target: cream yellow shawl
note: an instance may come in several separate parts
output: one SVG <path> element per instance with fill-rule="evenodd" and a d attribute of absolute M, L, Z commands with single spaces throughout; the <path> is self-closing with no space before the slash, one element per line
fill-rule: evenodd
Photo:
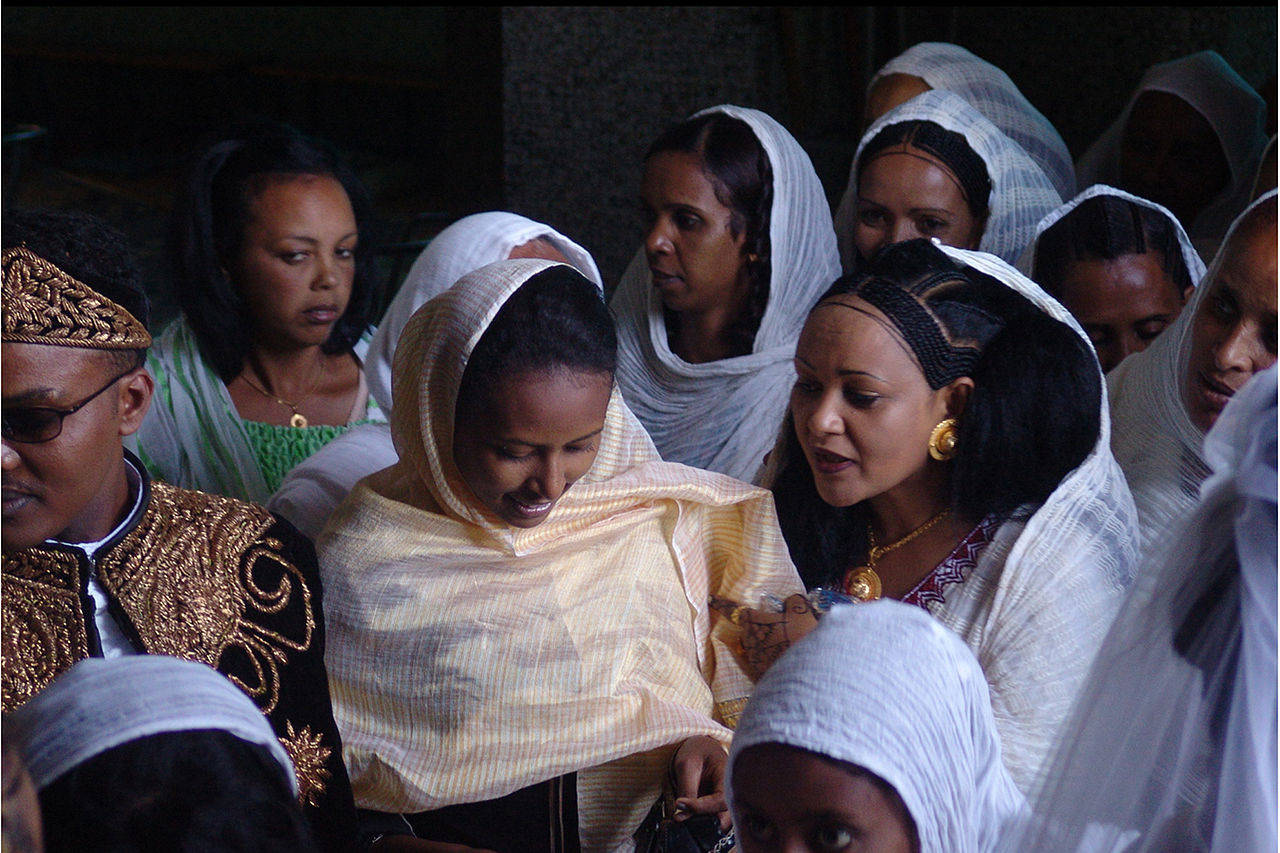
<path fill-rule="evenodd" d="M 538 527 L 521 530 L 498 521 L 476 505 L 452 458 L 454 406 L 467 358 L 501 306 L 528 278 L 553 264 L 517 259 L 480 268 L 422 307 L 408 324 L 395 355 L 393 435 L 401 462 L 362 481 L 335 514 L 318 545 L 326 592 L 327 656 L 335 714 L 345 743 L 345 758 L 359 806 L 393 812 L 414 812 L 494 798 L 546 779 L 577 770 L 581 839 L 584 851 L 622 848 L 659 794 L 674 745 L 692 735 L 710 734 L 726 743 L 752 685 L 729 650 L 737 647 L 737 628 L 711 616 L 709 594 L 755 603 L 764 592 L 782 597 L 804 589 L 788 558 L 769 492 L 717 474 L 661 461 L 648 436 L 614 389 L 597 460 Z"/>

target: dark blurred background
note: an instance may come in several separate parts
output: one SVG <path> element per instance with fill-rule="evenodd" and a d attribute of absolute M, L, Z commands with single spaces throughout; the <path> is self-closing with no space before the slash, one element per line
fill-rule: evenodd
<path fill-rule="evenodd" d="M 636 199 L 643 151 L 659 131 L 699 109 L 724 102 L 764 109 L 789 128 L 809 152 L 834 204 L 843 190 L 858 137 L 865 84 L 879 65 L 919 41 L 954 41 L 1005 70 L 1058 129 L 1076 157 L 1110 123 L 1150 64 L 1214 48 L 1272 104 L 1271 133 L 1275 132 L 1277 6 L 1185 7 L 30 7 L 0 7 L 3 36 L 4 205 L 75 207 L 97 212 L 130 234 L 143 259 L 160 321 L 173 311 L 159 255 L 162 224 L 185 160 L 203 136 L 229 121 L 266 117 L 290 122 L 343 148 L 372 191 L 387 241 L 382 260 L 392 289 L 429 236 L 455 218 L 485 209 L 509 209 L 550 223 L 593 251 L 610 286 L 640 244 Z"/>

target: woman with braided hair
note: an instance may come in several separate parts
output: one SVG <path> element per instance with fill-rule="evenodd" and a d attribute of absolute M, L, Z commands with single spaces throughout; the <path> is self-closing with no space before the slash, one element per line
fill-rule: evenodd
<path fill-rule="evenodd" d="M 754 661 L 768 661 L 760 646 L 778 640 L 778 623 L 800 631 L 834 601 L 893 598 L 922 607 L 966 641 L 984 669 L 1008 770 L 1024 792 L 1034 789 L 1041 760 L 1117 608 L 1137 549 L 1136 513 L 1125 480 L 1111 453 L 1103 377 L 1087 339 L 1068 312 L 1012 267 L 989 255 L 915 240 L 890 246 L 872 259 L 866 271 L 839 278 L 809 315 L 797 346 L 791 405 L 764 481 L 772 488 L 789 550 L 810 595 L 788 598 L 786 612 L 728 611 L 749 625 L 743 642 Z"/>
<path fill-rule="evenodd" d="M 835 225 L 844 272 L 854 271 L 883 246 L 919 237 L 934 238 L 949 246 L 985 251 L 1013 264 L 1034 235 L 1035 225 L 1063 201 L 1039 164 L 958 94 L 943 90 L 932 90 L 916 96 L 880 117 L 863 135 L 852 166 L 849 182 L 836 214 Z"/>

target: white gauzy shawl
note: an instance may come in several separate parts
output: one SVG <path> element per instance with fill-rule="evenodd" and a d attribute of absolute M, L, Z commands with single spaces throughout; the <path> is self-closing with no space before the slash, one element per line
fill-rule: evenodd
<path fill-rule="evenodd" d="M 919 609 L 890 599 L 861 604 L 835 606 L 811 633 L 784 654 L 760 680 L 735 733 L 730 755 L 729 778 L 744 749 L 770 743 L 796 747 L 864 768 L 888 782 L 901 797 L 916 826 L 922 853 L 983 853 L 993 850 L 1005 827 L 1025 809 L 1025 800 L 1002 765 L 1000 744 L 982 670 L 965 644 Z"/>
<path fill-rule="evenodd" d="M 1199 284 L 1206 270 L 1205 263 L 1195 248 L 1182 225 L 1170 210 L 1159 204 L 1105 184 L 1096 184 L 1087 188 L 1078 195 L 1051 212 L 1036 226 L 1034 238 L 1020 256 L 1016 267 L 1025 275 L 1032 277 L 1039 239 L 1047 230 L 1085 201 L 1098 196 L 1113 196 L 1136 205 L 1148 208 L 1162 215 L 1173 225 L 1187 270 L 1193 287 Z"/>
<path fill-rule="evenodd" d="M 391 413 L 393 353 L 406 323 L 420 306 L 455 283 L 463 275 L 495 261 L 506 260 L 513 249 L 538 238 L 546 239 L 584 275 L 601 288 L 602 280 L 597 265 L 589 252 L 551 227 L 511 212 L 493 211 L 470 215 L 454 222 L 433 239 L 414 262 L 373 336 L 364 367 L 371 395 L 385 413 Z M 266 503 L 267 507 L 288 519 L 314 541 L 332 512 L 360 478 L 394 464 L 397 459 L 388 424 L 360 425 L 338 437 L 293 469 Z"/>
<path fill-rule="evenodd" d="M 1101 405 L 1099 438 L 1092 453 L 1060 483 L 1046 501 L 1026 520 L 1012 519 L 1003 523 L 964 582 L 947 588 L 945 602 L 931 608 L 932 615 L 963 638 L 979 660 L 990 686 L 992 706 L 1001 737 L 1006 766 L 1024 793 L 1033 790 L 1044 759 L 1119 605 L 1137 558 L 1136 512 L 1122 472 L 1110 451 L 1110 427 L 1104 386 Z M 989 254 L 942 246 L 942 250 L 957 261 L 1000 280 L 1087 341 L 1087 337 L 1068 311 L 1008 264 Z"/>
<path fill-rule="evenodd" d="M 133 655 L 113 658 L 88 658 L 80 661 L 17 710 L 6 723 L 6 735 L 15 735 L 36 787 L 41 789 L 73 768 L 115 747 L 156 734 L 216 729 L 267 749 L 281 768 L 293 793 L 297 795 L 297 781 L 291 760 L 263 714 L 248 696 L 220 673 L 203 663 L 158 655 Z"/>
<path fill-rule="evenodd" d="M 1034 799 L 1035 820 L 1006 849 L 1052 853 L 1152 853 L 1171 850 L 1228 852 L 1277 850 L 1277 372 L 1274 366 L 1255 375 L 1228 404 L 1205 438 L 1205 453 L 1213 470 L 1196 507 L 1144 564 L 1104 645 L 1051 760 L 1044 789 Z"/>
<path fill-rule="evenodd" d="M 1229 185 L 1191 222 L 1183 223 L 1204 257 L 1213 256 L 1231 223 L 1249 203 L 1260 160 L 1268 141 L 1265 130 L 1266 104 L 1256 91 L 1215 51 L 1203 51 L 1198 53 L 1155 65 L 1148 69 L 1122 111 L 1076 163 L 1077 184 L 1082 186 L 1100 183 L 1120 184 L 1120 165 L 1124 131 L 1134 103 L 1144 91 L 1161 91 L 1175 95 L 1188 103 L 1208 121 L 1217 135 L 1231 170 Z"/>
<path fill-rule="evenodd" d="M 985 164 L 992 184 L 988 219 L 978 248 L 1012 264 L 1033 237 L 1036 225 L 1043 217 L 1062 203 L 1062 198 L 1040 165 L 958 93 L 935 89 L 913 98 L 880 117 L 863 135 L 851 168 L 848 185 L 836 212 L 835 225 L 844 271 L 853 271 L 857 252 L 853 237 L 858 197 L 857 183 L 858 167 L 867 144 L 883 129 L 894 124 L 910 121 L 931 121 L 950 131 L 960 133 Z"/>
<path fill-rule="evenodd" d="M 794 346 L 809 311 L 840 273 L 829 205 L 809 156 L 783 126 L 760 111 L 724 105 L 703 112 L 721 112 L 748 123 L 767 154 L 773 175 L 773 200 L 770 214 L 771 280 L 767 305 L 750 354 L 702 364 L 691 364 L 676 356 L 669 348 L 661 298 L 653 286 L 643 246 L 628 267 L 611 302 L 619 337 L 618 384 L 628 404 L 648 431 L 663 458 L 755 482 L 775 439 L 794 383 Z"/>
<path fill-rule="evenodd" d="M 1230 231 L 1213 262 L 1176 321 L 1157 337 L 1150 347 L 1125 359 L 1107 375 L 1113 424 L 1112 449 L 1127 478 L 1138 512 L 1143 552 L 1148 551 L 1166 535 L 1169 526 L 1193 508 L 1208 470 L 1202 454 L 1203 433 L 1190 419 L 1184 403 L 1183 390 L 1190 354 L 1194 319 L 1204 301 L 1221 266 Z M 1270 200 L 1274 205 L 1277 192 L 1273 189 L 1248 207 L 1232 228 L 1255 206 Z"/>
<path fill-rule="evenodd" d="M 1007 136 L 1021 146 L 1042 168 L 1062 198 L 1070 198 L 1076 191 L 1075 167 L 1069 149 L 1053 125 L 1021 92 L 1007 73 L 959 45 L 941 42 L 926 42 L 914 45 L 888 62 L 877 71 L 868 87 L 868 92 L 880 78 L 890 74 L 903 74 L 918 77 L 932 88 L 955 92 L 963 97 Z"/>
<path fill-rule="evenodd" d="M 452 458 L 454 410 L 467 360 L 498 311 L 523 282 L 555 264 L 537 259 L 499 261 L 471 273 L 421 308 L 406 327 L 395 357 L 393 431 L 400 458 L 396 465 L 358 482 L 316 543 L 326 595 L 327 665 L 337 723 L 357 805 L 386 812 L 420 812 L 458 803 L 486 801 L 563 774 L 577 772 L 579 835 L 584 851 L 628 849 L 634 831 L 660 794 L 674 744 L 703 733 L 726 742 L 752 686 L 731 650 L 741 635 L 727 620 L 713 619 L 709 595 L 745 602 L 800 592 L 803 587 L 787 555 L 770 493 L 732 478 L 659 460 L 653 444 L 614 388 L 595 461 L 536 528 L 513 529 L 478 505 Z"/>

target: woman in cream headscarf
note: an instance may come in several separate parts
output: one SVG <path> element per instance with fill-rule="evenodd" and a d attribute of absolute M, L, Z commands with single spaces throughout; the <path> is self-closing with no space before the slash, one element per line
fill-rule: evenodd
<path fill-rule="evenodd" d="M 1001 746 L 982 669 L 963 641 L 919 609 L 890 600 L 835 608 L 805 640 L 791 649 L 763 676 L 735 734 L 730 757 L 730 802 L 742 851 L 794 849 L 789 842 L 816 838 L 830 842 L 817 849 L 842 851 L 855 838 L 875 850 L 914 850 L 920 853 L 982 853 L 993 850 L 1003 831 L 1021 814 L 1026 802 L 1001 763 Z M 871 839 L 909 842 L 914 835 L 915 846 L 877 846 Z"/>
<path fill-rule="evenodd" d="M 394 363 L 396 465 L 359 483 L 328 525 L 318 547 L 327 592 L 328 668 L 357 804 L 430 837 L 444 820 L 477 823 L 485 832 L 533 833 L 522 841 L 464 834 L 435 839 L 512 850 L 546 841 L 545 825 L 524 828 L 503 808 L 525 796 L 557 796 L 578 815 L 561 826 L 588 851 L 625 849 L 660 794 L 674 753 L 677 805 L 711 814 L 724 807 L 718 791 L 726 743 L 752 685 L 729 650 L 738 640 L 735 626 L 710 619 L 710 594 L 750 601 L 799 591 L 767 492 L 720 475 L 660 461 L 653 445 L 612 384 L 613 353 L 609 317 L 593 286 L 569 267 L 545 261 L 515 260 L 486 265 L 422 307 L 406 327 Z"/>
<path fill-rule="evenodd" d="M 1136 504 L 1144 553 L 1160 542 L 1172 524 L 1192 510 L 1208 470 L 1202 452 L 1203 437 L 1227 401 L 1252 375 L 1276 362 L 1277 192 L 1272 190 L 1248 207 L 1233 225 L 1218 254 L 1179 318 L 1142 352 L 1130 356 L 1107 376 L 1113 424 L 1112 448 L 1130 486 Z"/>
<path fill-rule="evenodd" d="M 1248 204 L 1260 160 L 1267 143 L 1265 128 L 1266 104 L 1259 95 L 1216 51 L 1204 51 L 1149 67 L 1121 113 L 1076 162 L 1077 185 L 1103 183 L 1116 186 L 1165 205 L 1181 220 L 1203 258 L 1214 256 L 1231 222 Z"/>
<path fill-rule="evenodd" d="M 1063 201 L 1039 164 L 957 93 L 933 89 L 911 99 L 880 117 L 864 134 L 854 158 L 847 187 L 836 212 L 835 226 L 844 272 L 856 270 L 859 259 L 868 261 L 867 240 L 856 233 L 863 225 L 885 231 L 877 245 L 919 237 L 937 237 L 947 245 L 990 253 L 1012 264 L 1033 237 L 1036 224 Z M 920 178 L 905 179 L 900 168 L 880 180 L 894 189 L 890 199 L 869 198 L 869 173 L 873 166 L 892 157 L 898 166 L 911 166 L 922 160 L 942 171 L 941 187 L 957 186 L 961 201 L 978 228 L 953 236 L 931 230 L 931 221 L 938 216 L 916 214 L 916 208 L 936 208 L 931 195 L 921 195 L 927 185 Z M 911 233 L 885 227 L 886 211 L 913 219 Z M 869 221 L 868 207 L 880 219 Z"/>
<path fill-rule="evenodd" d="M 1007 73 L 959 45 L 940 42 L 925 42 L 914 45 L 882 66 L 873 77 L 867 88 L 867 125 L 911 97 L 933 88 L 958 93 L 1012 140 L 1017 143 L 1039 164 L 1062 198 L 1071 198 L 1076 188 L 1075 170 L 1069 150 L 1058 132 L 1049 121 L 1021 92 Z"/>
<path fill-rule="evenodd" d="M 662 458 L 754 481 L 773 442 L 793 375 L 790 358 L 807 309 L 839 273 L 829 205 L 810 158 L 785 128 L 763 112 L 725 105 L 700 112 L 658 139 L 647 156 L 644 198 L 649 217 L 645 242 L 626 271 L 610 304 L 618 325 L 619 351 L 618 384 L 629 406 L 649 432 Z M 701 235 L 713 232 L 723 253 L 710 254 Z M 700 318 L 720 313 L 726 304 L 736 307 L 713 319 L 708 333 Z M 729 338 L 729 344 L 716 352 L 715 337 Z"/>
<path fill-rule="evenodd" d="M 421 305 L 454 284 L 462 275 L 492 262 L 517 257 L 538 257 L 570 263 L 600 287 L 603 281 L 593 258 L 584 248 L 549 226 L 510 212 L 496 211 L 468 215 L 447 227 L 431 241 L 415 261 L 374 334 L 364 364 L 370 394 L 385 413 L 392 410 L 392 364 L 395 347 L 408 320 Z M 266 506 L 285 517 L 313 539 L 319 535 L 327 518 L 360 478 L 395 463 L 396 457 L 388 424 L 358 426 L 329 444 L 288 473 Z"/>

